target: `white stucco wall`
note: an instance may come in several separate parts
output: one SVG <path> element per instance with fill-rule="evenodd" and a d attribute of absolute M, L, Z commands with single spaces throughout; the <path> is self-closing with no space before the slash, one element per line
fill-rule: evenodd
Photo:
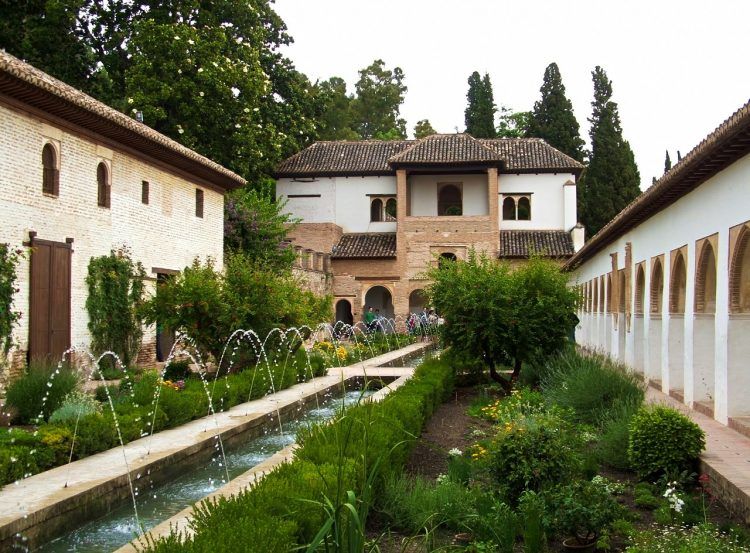
<path fill-rule="evenodd" d="M 383 232 L 396 232 L 396 222 L 370 222 L 370 195 L 385 194 L 396 195 L 396 176 L 367 176 L 365 177 L 336 177 L 336 224 L 342 227 L 344 233 Z"/>
<path fill-rule="evenodd" d="M 285 211 L 299 217 L 306 223 L 323 223 L 336 221 L 336 182 L 335 178 L 322 177 L 313 181 L 297 181 L 287 178 L 278 179 L 276 186 L 276 194 L 278 199 L 286 199 Z M 309 196 L 320 195 L 320 197 L 289 198 L 290 195 L 305 195 Z"/>
<path fill-rule="evenodd" d="M 750 398 L 745 394 L 734 394 L 729 390 L 748 389 L 750 378 L 747 362 L 750 354 L 750 335 L 740 336 L 741 321 L 746 315 L 728 315 L 729 229 L 750 220 L 750 155 L 746 155 L 689 193 L 604 248 L 571 274 L 571 284 L 584 283 L 611 270 L 610 253 L 618 252 L 618 269 L 625 267 L 625 243 L 632 242 L 631 303 L 635 305 L 635 269 L 637 263 L 644 261 L 645 277 L 644 315 L 642 336 L 634 336 L 633 326 L 626 336 L 626 358 L 634 359 L 636 340 L 643 340 L 644 370 L 652 379 L 660 379 L 665 391 L 682 389 L 687 404 L 704 399 L 707 385 L 713 386 L 714 416 L 725 424 L 730 416 L 750 415 Z M 693 312 L 695 292 L 696 241 L 718 233 L 716 307 L 713 334 L 715 349 L 713 357 L 714 379 L 702 379 L 693 372 L 694 357 L 702 358 L 694 352 L 694 329 L 703 325 L 696 325 Z M 669 317 L 670 251 L 687 245 L 687 284 L 684 316 Z M 664 253 L 664 291 L 661 315 L 650 315 L 651 259 Z M 587 330 L 599 316 L 592 313 L 582 313 L 577 338 L 588 345 Z M 680 368 L 682 379 L 670 375 L 669 367 Z M 676 324 L 681 325 L 681 332 L 670 333 Z M 604 331 L 617 334 L 610 324 Z M 697 343 L 704 343 L 709 337 L 702 335 Z M 681 359 L 670 361 L 670 356 L 680 355 Z"/>
<path fill-rule="evenodd" d="M 180 271 L 196 257 L 212 257 L 221 269 L 223 253 L 223 195 L 127 154 L 98 145 L 90 140 L 52 126 L 36 118 L 0 105 L 0 241 L 18 247 L 29 238 L 29 231 L 36 230 L 38 239 L 60 242 L 72 237 L 71 282 L 71 345 L 85 345 L 89 343 L 85 305 L 87 294 L 85 281 L 90 257 L 107 255 L 111 249 L 124 245 L 129 247 L 135 260 L 142 263 L 149 277 L 156 277 L 151 271 L 154 267 Z M 18 292 L 14 298 L 14 308 L 22 312 L 20 323 L 14 330 L 14 339 L 23 351 L 28 348 L 29 318 L 29 262 L 24 260 L 18 268 Z M 42 148 L 49 139 L 59 146 L 60 182 L 58 197 L 42 193 Z M 111 166 L 111 208 L 97 206 L 97 166 L 103 160 Z M 195 188 L 204 190 L 204 217 L 195 217 Z M 143 180 L 150 182 L 149 205 L 140 202 Z M 144 337 L 144 343 L 154 339 L 153 328 Z M 153 291 L 153 282 L 149 282 L 146 289 Z"/>
<path fill-rule="evenodd" d="M 411 196 L 411 216 L 437 216 L 438 202 L 437 196 L 438 184 L 445 183 L 459 184 L 462 191 L 463 215 L 488 215 L 487 180 L 486 174 L 452 174 L 450 175 L 413 175 L 409 177 L 409 185 Z"/>
<path fill-rule="evenodd" d="M 498 200 L 500 224 L 500 229 L 515 230 L 564 230 L 569 231 L 575 224 L 575 194 L 571 203 L 570 194 L 565 198 L 564 184 L 569 181 L 575 182 L 575 175 L 563 173 L 551 174 L 499 174 L 499 196 Z M 502 220 L 502 203 L 504 194 L 531 194 L 531 220 Z"/>

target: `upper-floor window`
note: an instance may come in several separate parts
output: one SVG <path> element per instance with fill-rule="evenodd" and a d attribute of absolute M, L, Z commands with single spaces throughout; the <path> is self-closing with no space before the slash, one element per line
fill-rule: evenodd
<path fill-rule="evenodd" d="M 141 196 L 141 200 L 143 204 L 147 205 L 149 204 L 149 200 L 150 186 L 149 182 L 144 180 L 142 183 Z"/>
<path fill-rule="evenodd" d="M 195 216 L 203 219 L 204 211 L 204 191 L 200 189 L 196 189 L 196 193 Z"/>
<path fill-rule="evenodd" d="M 438 184 L 438 216 L 458 216 L 462 215 L 462 192 L 459 184 Z"/>
<path fill-rule="evenodd" d="M 395 198 L 391 197 L 371 197 L 370 206 L 370 222 L 396 221 L 397 213 L 397 203 Z"/>
<path fill-rule="evenodd" d="M 55 148 L 52 144 L 46 143 L 43 148 L 42 153 L 43 179 L 43 193 L 59 196 L 59 171 L 57 161 L 57 154 Z"/>
<path fill-rule="evenodd" d="M 526 195 L 503 195 L 502 214 L 503 220 L 531 220 L 531 215 L 530 196 Z"/>
<path fill-rule="evenodd" d="M 97 202 L 100 207 L 110 208 L 111 198 L 111 187 L 109 170 L 105 162 L 100 162 L 97 167 Z"/>

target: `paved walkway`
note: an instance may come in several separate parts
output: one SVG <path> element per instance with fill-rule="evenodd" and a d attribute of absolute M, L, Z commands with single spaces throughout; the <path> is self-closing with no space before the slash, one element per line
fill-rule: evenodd
<path fill-rule="evenodd" d="M 706 449 L 701 458 L 701 470 L 710 476 L 710 486 L 714 494 L 720 497 L 722 501 L 732 514 L 744 520 L 746 524 L 750 524 L 750 438 L 692 409 L 649 385 L 645 399 L 649 402 L 666 404 L 684 413 L 704 430 L 706 437 Z"/>

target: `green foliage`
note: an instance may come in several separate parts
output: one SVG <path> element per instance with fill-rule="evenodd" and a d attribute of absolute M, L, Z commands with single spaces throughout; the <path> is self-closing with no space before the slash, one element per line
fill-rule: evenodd
<path fill-rule="evenodd" d="M 496 136 L 494 120 L 495 114 L 497 110 L 494 100 L 491 82 L 488 73 L 482 77 L 475 71 L 470 76 L 468 80 L 469 88 L 467 94 L 467 106 L 465 110 L 465 124 L 466 128 L 465 132 L 476 138 L 493 138 Z"/>
<path fill-rule="evenodd" d="M 606 527 L 617 518 L 619 511 L 618 504 L 605 487 L 589 481 L 580 480 L 567 484 L 562 484 L 552 489 L 545 495 L 548 517 L 548 527 L 562 537 L 573 537 L 582 544 L 595 542 L 597 538 Z"/>
<path fill-rule="evenodd" d="M 97 354 L 112 351 L 117 354 L 124 365 L 129 366 L 133 363 L 140 348 L 143 333 L 140 311 L 143 299 L 145 272 L 140 262 L 134 263 L 127 249 L 123 248 L 104 256 L 92 257 L 89 262 L 86 283 L 89 292 L 85 303 L 88 316 L 88 328 L 91 335 L 91 350 Z M 106 363 L 105 358 L 100 363 Z"/>
<path fill-rule="evenodd" d="M 543 81 L 540 91 L 541 99 L 535 103 L 529 122 L 528 136 L 532 137 L 541 138 L 551 145 L 579 162 L 584 162 L 584 142 L 580 136 L 579 124 L 574 114 L 571 101 L 567 97 L 557 63 L 551 63 L 545 70 Z"/>
<path fill-rule="evenodd" d="M 650 510 L 655 510 L 666 502 L 659 496 L 655 495 L 656 489 L 653 485 L 643 482 L 636 485 L 633 493 L 635 505 L 640 508 Z"/>
<path fill-rule="evenodd" d="M 421 139 L 426 137 L 437 133 L 430 123 L 428 119 L 424 119 L 417 122 L 414 129 L 414 134 L 416 139 Z"/>
<path fill-rule="evenodd" d="M 665 473 L 672 473 L 690 469 L 705 447 L 705 435 L 701 428 L 686 416 L 675 409 L 665 406 L 656 405 L 643 407 L 634 414 L 630 426 L 630 437 L 628 451 L 629 463 L 642 478 L 656 477 Z"/>
<path fill-rule="evenodd" d="M 739 553 L 748 552 L 747 548 L 734 537 L 721 533 L 714 524 L 701 524 L 692 528 L 680 527 L 662 528 L 640 532 L 634 535 L 633 542 L 625 551 L 629 553 L 657 553 L 668 552 L 691 553 Z"/>
<path fill-rule="evenodd" d="M 547 364 L 547 374 L 542 383 L 543 392 L 549 402 L 572 410 L 578 422 L 600 425 L 610 414 L 612 410 L 622 405 L 630 405 L 639 406 L 643 401 L 645 392 L 642 380 L 638 375 L 623 368 L 602 355 L 583 355 L 572 349 L 550 359 Z"/>
<path fill-rule="evenodd" d="M 551 412 L 521 419 L 513 423 L 507 423 L 499 427 L 497 434 L 489 444 L 489 471 L 498 487 L 510 504 L 515 505 L 524 491 L 541 491 L 562 481 L 567 481 L 581 474 L 582 464 L 582 443 L 577 433 L 558 413 Z"/>
<path fill-rule="evenodd" d="M 420 477 L 411 477 L 400 475 L 391 477 L 386 480 L 380 501 L 380 512 L 385 515 L 393 527 L 412 533 L 416 533 L 428 528 L 443 526 L 455 531 L 463 530 L 468 521 L 478 515 L 474 507 L 475 497 L 464 485 L 448 480 L 437 482 Z"/>
<path fill-rule="evenodd" d="M 467 521 L 466 525 L 478 539 L 488 541 L 495 546 L 486 550 L 501 553 L 513 553 L 517 535 L 521 529 L 519 516 L 505 503 L 501 501 L 491 493 L 484 493 L 477 495 L 475 492 L 476 498 L 474 507 L 477 514 Z"/>
<path fill-rule="evenodd" d="M 499 124 L 496 133 L 496 138 L 526 138 L 529 134 L 529 130 L 530 120 L 532 116 L 531 112 L 526 111 L 520 112 L 515 112 L 509 108 L 501 105 L 500 110 Z"/>
<path fill-rule="evenodd" d="M 4 358 L 12 345 L 12 337 L 13 329 L 22 313 L 13 310 L 13 296 L 18 290 L 16 286 L 18 264 L 23 255 L 23 251 L 19 249 L 12 250 L 8 243 L 0 243 L 0 353 Z M 0 26 L 0 31 L 4 27 L 5 21 Z"/>
<path fill-rule="evenodd" d="M 315 92 L 321 105 L 321 114 L 319 118 L 318 136 L 319 140 L 356 140 L 360 138 L 358 134 L 353 128 L 353 116 L 352 109 L 353 97 L 347 94 L 346 82 L 342 78 L 333 76 L 328 80 L 315 84 Z"/>
<path fill-rule="evenodd" d="M 664 169 L 664 173 L 668 172 L 671 168 L 672 164 L 668 150 L 666 150 L 665 159 Z"/>
<path fill-rule="evenodd" d="M 404 76 L 403 71 L 397 66 L 393 70 L 387 69 L 383 60 L 377 59 L 369 66 L 359 71 L 359 79 L 355 85 L 356 95 L 351 104 L 353 128 L 362 139 L 378 138 L 383 139 L 401 139 L 406 138 L 406 121 L 400 117 L 400 107 L 403 102 L 407 87 L 403 84 Z"/>
<path fill-rule="evenodd" d="M 475 416 L 478 416 L 486 420 L 500 424 L 507 424 L 526 417 L 540 415 L 547 411 L 544 397 L 540 392 L 527 388 L 522 387 L 513 390 L 509 396 L 485 404 L 475 411 Z"/>
<path fill-rule="evenodd" d="M 55 366 L 34 364 L 29 367 L 27 373 L 12 382 L 7 390 L 6 399 L 7 405 L 15 407 L 18 411 L 18 421 L 24 424 L 31 424 L 48 418 L 62 403 L 65 397 L 78 386 L 78 378 L 75 373 L 65 368 L 59 369 Z"/>
<path fill-rule="evenodd" d="M 601 67 L 597 66 L 592 73 L 594 86 L 590 135 L 592 148 L 588 167 L 579 186 L 579 210 L 580 218 L 589 236 L 593 236 L 608 222 L 636 197 L 640 194 L 640 176 L 629 143 L 623 138 L 617 104 L 611 100 L 612 92 L 612 85 L 605 72 Z"/>
<path fill-rule="evenodd" d="M 487 364 L 494 379 L 509 388 L 507 381 L 497 374 L 497 365 L 501 364 L 514 366 L 514 379 L 519 375 L 523 362 L 540 355 L 549 355 L 563 349 L 567 343 L 569 331 L 575 320 L 574 313 L 577 297 L 576 292 L 567 286 L 567 276 L 551 262 L 535 257 L 512 272 L 508 266 L 471 250 L 466 261 L 447 263 L 429 270 L 428 275 L 432 283 L 428 288 L 430 302 L 446 321 L 441 330 L 444 342 L 459 354 L 482 360 Z"/>
<path fill-rule="evenodd" d="M 225 253 L 240 252 L 250 261 L 269 270 L 285 272 L 290 271 L 295 259 L 295 253 L 287 239 L 288 234 L 297 221 L 289 214 L 284 212 L 285 202 L 276 202 L 271 186 L 256 189 L 245 189 L 237 191 L 227 196 L 225 202 L 224 235 Z"/>
<path fill-rule="evenodd" d="M 522 493 L 519 502 L 519 510 L 521 514 L 522 524 L 522 533 L 524 544 L 524 551 L 531 553 L 540 553 L 547 550 L 547 540 L 544 525 L 544 516 L 546 507 L 544 499 L 541 495 L 533 491 L 526 491 Z"/>
<path fill-rule="evenodd" d="M 641 405 L 636 403 L 618 402 L 609 411 L 602 421 L 602 431 L 595 448 L 596 457 L 600 461 L 611 467 L 621 470 L 625 470 L 630 468 L 628 459 L 629 429 L 633 415 Z"/>
<path fill-rule="evenodd" d="M 184 380 L 190 376 L 190 360 L 172 360 L 165 368 L 163 375 L 163 379 L 173 381 Z"/>
<path fill-rule="evenodd" d="M 60 407 L 55 410 L 51 415 L 49 419 L 49 423 L 57 423 L 71 421 L 75 421 L 77 418 L 91 414 L 101 412 L 101 404 L 92 396 L 84 392 L 74 390 L 65 396 Z"/>

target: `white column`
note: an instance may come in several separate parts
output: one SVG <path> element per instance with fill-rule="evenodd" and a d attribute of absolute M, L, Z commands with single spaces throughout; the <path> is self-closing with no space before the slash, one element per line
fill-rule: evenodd
<path fill-rule="evenodd" d="M 694 314 L 695 280 L 696 256 L 695 241 L 690 241 L 687 245 L 686 284 L 685 306 L 684 313 L 683 346 L 683 385 L 684 401 L 686 405 L 692 406 L 694 401 L 695 383 L 695 377 L 693 368 Z"/>
<path fill-rule="evenodd" d="M 723 424 L 728 424 L 728 334 L 729 312 L 729 264 L 728 260 L 729 240 L 729 233 L 727 229 L 719 230 L 716 257 L 716 271 L 717 269 L 715 328 L 714 372 L 714 418 Z"/>

